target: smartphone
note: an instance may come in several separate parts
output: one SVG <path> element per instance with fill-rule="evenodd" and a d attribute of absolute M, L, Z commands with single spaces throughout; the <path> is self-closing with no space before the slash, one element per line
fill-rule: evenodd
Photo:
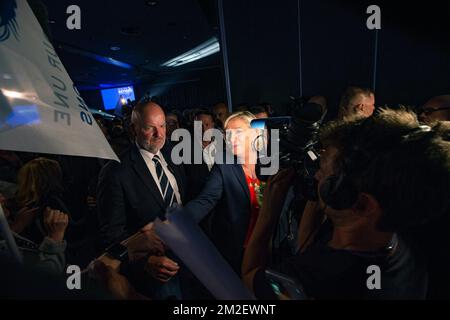
<path fill-rule="evenodd" d="M 294 279 L 276 271 L 272 270 L 266 270 L 265 272 L 266 278 L 269 282 L 269 284 L 275 294 L 279 300 L 306 300 L 307 297 L 301 285 L 297 283 Z"/>

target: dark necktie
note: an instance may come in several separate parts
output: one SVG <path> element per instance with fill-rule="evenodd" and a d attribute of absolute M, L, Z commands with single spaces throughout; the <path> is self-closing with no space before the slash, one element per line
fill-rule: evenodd
<path fill-rule="evenodd" d="M 160 185 L 164 201 L 166 205 L 166 207 L 169 207 L 173 205 L 171 204 L 177 203 L 173 188 L 172 187 L 169 182 L 168 178 L 163 169 L 162 165 L 161 160 L 156 154 L 152 159 L 155 165 L 157 177 L 158 177 L 158 181 Z"/>

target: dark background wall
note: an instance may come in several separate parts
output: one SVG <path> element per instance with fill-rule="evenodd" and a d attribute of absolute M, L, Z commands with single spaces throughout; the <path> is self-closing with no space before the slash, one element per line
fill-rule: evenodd
<path fill-rule="evenodd" d="M 245 103 L 251 104 L 266 101 L 278 107 L 289 101 L 288 96 L 308 96 L 320 94 L 327 97 L 332 114 L 336 112 L 340 95 L 347 86 L 352 85 L 375 88 L 377 105 L 421 105 L 431 96 L 450 93 L 450 3 L 431 1 L 424 3 L 415 3 L 404 1 L 362 1 L 322 0 L 313 1 L 307 0 L 264 1 L 252 0 L 225 0 L 223 4 L 232 99 L 234 105 Z M 226 98 L 221 53 L 219 53 L 210 67 L 197 70 L 159 74 L 150 81 L 135 84 L 136 98 L 140 97 L 147 91 L 160 97 L 163 104 L 171 108 L 188 108 L 211 105 Z M 376 31 L 366 29 L 367 9 L 371 3 L 381 7 L 381 28 L 378 32 L 378 47 L 376 51 Z M 89 105 L 102 106 L 99 90 L 81 92 Z M 217 13 L 214 6 L 208 5 L 205 12 L 218 37 L 220 30 L 213 27 L 217 22 Z"/>
<path fill-rule="evenodd" d="M 103 104 L 102 97 L 100 91 L 101 90 L 80 90 L 80 94 L 88 106 L 93 109 L 98 109 L 103 110 Z"/>
<path fill-rule="evenodd" d="M 135 90 L 136 96 L 143 96 L 147 91 L 152 96 L 158 96 L 161 104 L 169 109 L 179 109 L 203 107 L 208 107 L 225 99 L 224 95 L 225 91 L 221 67 L 213 67 L 213 68 L 182 73 L 178 72 L 171 73 L 159 76 L 157 80 L 151 83 L 136 85 Z"/>
<path fill-rule="evenodd" d="M 301 1 L 300 9 L 302 62 L 303 95 L 308 96 L 319 94 L 327 97 L 331 109 L 336 108 L 341 94 L 347 86 L 354 85 L 372 88 L 374 61 L 375 31 L 366 29 L 366 7 L 362 5 L 354 5 L 354 12 L 335 1 Z"/>
<path fill-rule="evenodd" d="M 377 75 L 377 92 L 380 96 L 379 103 L 391 105 L 395 104 L 420 105 L 433 96 L 445 94 L 450 94 L 450 19 L 450 7 L 443 13 L 448 16 L 444 19 L 439 15 L 433 15 L 429 13 L 429 8 L 424 8 L 422 13 L 413 15 L 409 23 L 401 25 L 391 23 L 386 25 L 380 32 L 379 43 L 379 53 Z M 436 22 L 425 20 L 421 16 L 434 18 Z M 420 28 L 424 23 L 429 23 L 428 27 Z M 439 26 L 443 21 L 447 21 L 444 26 Z"/>
<path fill-rule="evenodd" d="M 449 26 L 450 10 L 448 3 L 438 2 L 416 3 L 397 1 L 358 2 L 322 0 L 318 1 L 290 0 L 277 3 L 254 1 L 224 1 L 224 7 L 233 105 L 244 101 L 251 103 L 267 100 L 279 105 L 286 101 L 289 95 L 301 95 L 308 96 L 319 94 L 328 97 L 331 113 L 336 111 L 340 95 L 346 86 L 353 85 L 375 88 L 377 105 L 394 104 L 420 105 L 431 96 L 450 92 L 450 30 Z M 375 50 L 375 30 L 367 30 L 366 23 L 368 16 L 366 9 L 372 3 L 381 7 L 381 28 L 378 32 L 378 51 Z M 301 74 L 299 68 L 299 40 L 301 45 Z M 300 12 L 300 35 L 298 31 L 298 12 Z M 375 70 L 375 51 L 377 55 Z"/>
<path fill-rule="evenodd" d="M 228 48 L 228 56 L 232 98 L 233 104 L 247 103 L 251 104 L 263 101 L 268 101 L 275 104 L 279 104 L 286 99 L 289 95 L 298 96 L 300 92 L 298 69 L 297 5 L 296 1 L 285 1 L 276 5 L 272 2 L 264 1 L 224 1 L 224 17 Z"/>

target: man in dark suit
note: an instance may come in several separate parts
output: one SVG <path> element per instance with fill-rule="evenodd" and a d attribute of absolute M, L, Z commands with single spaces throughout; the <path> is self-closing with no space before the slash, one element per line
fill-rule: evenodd
<path fill-rule="evenodd" d="M 185 164 L 186 175 L 189 182 L 189 189 L 187 192 L 187 199 L 192 199 L 196 197 L 204 187 L 207 178 L 214 164 L 217 144 L 213 141 L 204 139 L 204 135 L 207 130 L 214 129 L 214 118 L 212 114 L 206 110 L 199 110 L 194 117 L 194 121 L 201 122 L 201 132 L 202 136 L 198 137 L 193 133 L 192 145 L 197 144 L 198 148 L 192 147 L 193 150 L 201 150 L 202 154 L 201 162 L 196 164 L 194 152 L 191 152 L 191 164 Z"/>
<path fill-rule="evenodd" d="M 189 201 L 195 198 L 202 190 L 206 182 L 214 163 L 218 144 L 214 141 L 205 139 L 205 132 L 210 129 L 214 129 L 215 125 L 213 114 L 206 110 L 201 109 L 194 116 L 194 132 L 197 128 L 197 134 L 192 134 L 191 144 L 192 148 L 190 163 L 184 164 L 187 180 L 189 183 L 189 187 L 187 191 L 187 200 Z M 200 299 L 205 300 L 213 298 L 207 290 L 189 271 L 184 269 L 181 272 L 183 280 L 182 284 L 183 292 L 183 296 L 189 299 Z M 199 222 L 199 225 L 208 236 L 211 236 L 211 232 L 208 218 L 214 214 L 214 208 Z M 202 156 L 200 161 L 196 160 L 195 150 L 200 150 Z M 199 123 L 195 124 L 195 122 L 200 122 L 201 130 L 198 130 Z"/>
<path fill-rule="evenodd" d="M 182 205 L 184 198 L 184 186 L 185 180 L 183 168 L 172 163 L 170 155 L 171 150 L 166 140 L 166 122 L 164 113 L 160 106 L 152 102 L 144 102 L 135 106 L 131 119 L 135 142 L 130 149 L 120 156 L 121 163 L 110 161 L 101 171 L 97 190 L 100 232 L 100 241 L 104 247 L 124 239 L 135 233 L 158 217 L 163 217 L 167 208 L 175 203 Z M 179 268 L 177 263 L 164 255 L 150 255 L 144 262 L 140 262 L 140 270 L 145 269 L 147 274 L 157 281 L 158 289 L 152 292 L 153 298 L 162 299 L 175 295 L 180 299 L 177 281 L 170 281 L 176 274 Z M 153 234 L 151 240 L 158 241 L 157 235 Z"/>

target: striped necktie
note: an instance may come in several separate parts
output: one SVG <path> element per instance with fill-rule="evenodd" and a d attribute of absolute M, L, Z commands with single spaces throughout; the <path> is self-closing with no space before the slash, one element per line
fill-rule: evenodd
<path fill-rule="evenodd" d="M 155 163 L 156 172 L 161 189 L 163 198 L 166 205 L 166 207 L 169 207 L 173 205 L 171 204 L 177 203 L 173 188 L 172 187 L 169 182 L 168 178 L 163 169 L 162 165 L 161 160 L 158 155 L 154 155 L 152 161 L 153 159 L 154 165 Z"/>

